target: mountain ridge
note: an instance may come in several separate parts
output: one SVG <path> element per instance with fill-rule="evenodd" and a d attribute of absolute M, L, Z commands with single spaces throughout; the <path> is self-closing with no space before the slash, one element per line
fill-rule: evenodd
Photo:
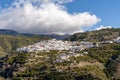
<path fill-rule="evenodd" d="M 101 41 L 105 41 L 114 39 L 118 37 L 120 37 L 120 28 L 110 28 L 112 29 L 108 28 L 106 29 L 104 29 L 92 31 L 88 31 L 81 33 L 76 33 L 67 38 L 66 39 L 66 40 L 75 41 L 90 41 L 94 42 Z"/>
<path fill-rule="evenodd" d="M 0 34 L 8 35 L 15 36 L 31 36 L 29 37 L 34 36 L 46 36 L 57 39 L 58 40 L 63 40 L 71 35 L 67 34 L 62 34 L 64 35 L 56 34 L 39 34 L 25 33 L 20 33 L 16 31 L 8 29 L 0 29 Z"/>

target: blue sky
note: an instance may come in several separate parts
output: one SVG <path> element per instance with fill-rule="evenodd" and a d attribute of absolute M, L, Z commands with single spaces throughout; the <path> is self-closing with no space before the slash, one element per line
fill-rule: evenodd
<path fill-rule="evenodd" d="M 65 6 L 67 6 L 68 10 L 70 13 L 77 12 L 90 12 L 94 14 L 100 18 L 101 18 L 101 22 L 100 22 L 96 25 L 95 26 L 95 27 L 98 26 L 102 25 L 105 26 L 119 27 L 120 29 L 120 17 L 119 19 L 120 13 L 120 0 L 91 0 L 93 1 L 89 0 L 77 0 L 71 3 L 69 3 Z"/>
<path fill-rule="evenodd" d="M 65 22 L 60 22 L 61 18 L 60 17 L 57 19 L 49 19 L 53 21 L 56 20 L 58 20 L 58 22 L 53 22 L 57 24 L 55 25 L 54 25 L 50 22 L 52 21 L 45 22 L 38 25 L 44 25 L 46 26 L 38 27 L 35 26 L 39 26 L 35 23 L 32 24 L 36 24 L 31 26 L 32 27 L 25 26 L 26 28 L 26 30 L 21 28 L 20 26 L 22 26 L 26 24 L 21 24 L 24 22 L 19 23 L 22 25 L 15 24 L 17 25 L 13 25 L 12 22 L 11 23 L 9 21 L 12 21 L 15 23 L 20 20 L 15 20 L 18 16 L 22 16 L 22 14 L 25 14 L 20 12 L 21 14 L 14 16 L 11 17 L 11 16 L 7 14 L 8 13 L 6 9 L 8 9 L 15 0 L 0 0 L 0 6 L 2 9 L 0 10 L 6 10 L 5 16 L 4 14 L 0 15 L 0 25 L 4 25 L 1 28 L 4 28 L 13 29 L 20 32 L 25 32 L 36 33 L 34 32 L 41 33 L 66 33 L 72 33 L 85 30 L 93 30 L 100 27 L 101 26 L 105 27 L 110 26 L 116 28 L 120 28 L 120 17 L 119 19 L 120 11 L 120 0 L 87 0 L 73 0 L 71 3 L 71 0 L 66 0 L 69 3 L 65 3 L 65 0 L 63 0 L 63 4 L 58 4 L 63 6 L 68 10 L 59 9 L 57 7 L 59 6 L 53 5 L 47 5 L 47 6 L 52 8 L 49 8 L 57 11 L 56 13 L 53 12 L 55 16 L 57 13 L 63 17 L 64 17 L 62 13 L 65 12 L 65 19 L 63 20 Z M 72 26 L 69 24 L 68 23 L 70 22 L 65 21 L 64 20 L 68 20 L 69 21 L 68 18 L 70 19 L 70 18 L 72 19 L 73 17 L 76 18 L 76 16 L 82 20 L 75 19 L 77 21 L 78 23 L 77 23 L 73 21 L 72 20 L 74 26 Z M 30 11 L 31 10 L 35 7 L 30 5 L 25 4 L 25 6 L 24 8 L 23 6 L 24 10 L 27 5 L 27 9 L 31 9 L 26 11 Z M 12 15 L 17 14 L 17 13 L 13 13 L 17 11 L 18 8 L 18 12 L 18 14 L 20 10 L 18 7 L 17 9 L 13 9 L 11 13 Z M 10 19 L 7 23 L 5 21 L 7 20 L 2 21 L 3 18 L 8 19 L 10 16 Z M 92 18 L 89 20 L 93 22 L 84 22 L 85 21 L 89 18 L 88 17 Z M 60 25 L 64 27 L 58 28 L 54 28 L 59 26 L 60 23 L 65 25 Z M 78 24 L 81 20 L 84 23 L 82 24 Z M 44 11 L 43 9 L 43 13 L 45 11 L 47 7 L 46 6 Z M 31 24 L 27 22 L 31 22 L 32 21 L 28 21 L 25 23 Z M 47 15 L 48 17 L 52 17 L 51 15 Z M 51 0 L 51 2 L 55 4 L 56 3 L 52 2 L 54 0 Z M 12 25 L 9 27 L 5 25 L 7 25 Z M 85 26 L 92 26 L 86 28 Z M 40 0 L 44 2 L 45 2 L 45 0 Z M 39 9 L 35 10 L 39 12 Z M 84 16 L 85 20 L 80 18 L 82 18 L 83 18 Z M 48 25 L 49 22 L 52 25 Z M 59 2 L 61 0 L 56 0 Z M 76 13 L 76 15 L 72 15 L 75 13 Z M 33 30 L 34 28 L 36 29 L 35 31 Z M 69 32 L 68 29 L 68 28 L 70 28 Z M 50 0 L 46 0 L 46 1 L 50 1 Z M 81 15 L 78 14 L 80 13 L 82 14 Z M 41 29 L 40 31 L 37 29 Z M 4 22 L 6 24 L 3 24 L 3 23 Z M 101 21 L 98 20 L 101 19 Z M 47 27 L 46 24 L 46 22 L 47 23 Z M 58 9 L 58 11 L 57 10 L 55 9 Z M 84 13 L 87 12 L 89 13 Z M 10 27 L 13 26 L 15 27 Z M 55 30 L 50 30 L 53 29 Z M 21 0 L 17 0 L 19 1 Z M 29 1 L 31 0 L 27 0 Z M 31 13 L 30 15 L 32 15 Z M 41 16 L 43 16 L 42 14 Z M 26 15 L 25 18 L 26 19 Z M 67 17 L 68 15 L 69 17 Z M 52 14 L 52 11 L 51 12 Z M 93 16 L 94 15 L 96 16 Z"/>
<path fill-rule="evenodd" d="M 0 5 L 3 9 L 4 8 L 10 5 L 14 0 L 0 0 Z"/>

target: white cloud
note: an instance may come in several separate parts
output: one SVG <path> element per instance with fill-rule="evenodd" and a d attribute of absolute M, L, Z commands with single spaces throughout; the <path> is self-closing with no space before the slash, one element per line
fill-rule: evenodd
<path fill-rule="evenodd" d="M 72 33 L 77 31 L 81 31 L 83 27 L 87 27 L 86 28 L 95 24 L 101 20 L 95 16 L 97 15 L 91 14 L 87 12 L 72 14 L 68 13 L 63 4 L 69 2 L 73 1 L 71 0 L 15 0 L 17 1 L 13 3 L 12 6 L 6 9 L 3 9 L 4 12 L 1 14 L 0 15 L 0 28 L 11 29 L 21 32 L 36 33 L 44 33 L 42 34 L 49 33 Z"/>
<path fill-rule="evenodd" d="M 101 26 L 97 28 L 94 30 L 99 30 L 103 29 L 112 28 L 112 26 Z"/>

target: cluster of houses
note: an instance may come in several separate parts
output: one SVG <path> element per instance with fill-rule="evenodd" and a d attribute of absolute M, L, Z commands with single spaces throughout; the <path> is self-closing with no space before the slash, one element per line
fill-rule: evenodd
<path fill-rule="evenodd" d="M 98 42 L 95 44 L 92 42 L 87 42 L 83 41 L 79 42 L 75 41 L 73 42 L 69 41 L 65 41 L 59 40 L 54 39 L 41 41 L 32 45 L 26 46 L 27 47 L 17 48 L 17 50 L 15 51 L 20 52 L 34 52 L 47 51 L 45 52 L 52 50 L 56 50 L 60 51 L 64 50 L 75 51 L 79 50 L 78 51 L 86 49 L 86 48 L 99 47 L 99 44 L 103 44 L 116 43 L 120 43 L 120 37 L 117 38 L 111 41 Z"/>
<path fill-rule="evenodd" d="M 112 41 L 115 41 L 113 42 L 120 43 L 120 37 L 118 37 Z"/>
<path fill-rule="evenodd" d="M 71 56 L 72 57 L 76 57 L 83 56 L 88 54 L 88 52 L 84 52 L 80 54 L 81 53 L 77 53 L 70 51 L 71 52 L 63 53 L 57 56 L 56 60 L 53 62 L 61 62 L 66 61 L 70 61 Z"/>
<path fill-rule="evenodd" d="M 69 41 L 65 41 L 53 39 L 49 40 L 47 40 L 41 41 L 32 45 L 26 46 L 27 47 L 17 48 L 17 50 L 15 51 L 20 52 L 36 52 L 45 51 L 56 50 L 60 51 L 65 50 L 74 51 L 78 50 L 82 50 L 86 48 L 90 48 L 94 46 L 92 42 L 76 42 L 78 41 L 73 42 Z"/>
<path fill-rule="evenodd" d="M 105 41 L 99 42 L 102 44 L 107 44 L 116 43 L 120 43 L 120 37 L 117 37 L 116 39 Z"/>
<path fill-rule="evenodd" d="M 80 54 L 81 53 L 76 53 L 76 51 L 85 50 L 83 49 L 95 47 L 100 47 L 100 44 L 107 44 L 116 43 L 120 43 L 120 37 L 119 37 L 115 39 L 110 41 L 96 42 L 97 43 L 91 42 L 82 41 L 80 42 L 75 41 L 73 42 L 69 41 L 65 41 L 59 40 L 54 39 L 41 41 L 32 45 L 27 46 L 25 47 L 19 48 L 18 47 L 17 52 L 43 52 L 41 51 L 49 52 L 51 50 L 56 50 L 60 51 L 67 50 L 69 51 L 65 53 L 62 53 L 56 56 L 56 60 L 54 62 L 56 63 L 57 62 L 70 61 L 71 56 L 72 57 L 76 57 L 83 56 L 87 54 L 88 54 L 88 52 L 84 52 Z"/>

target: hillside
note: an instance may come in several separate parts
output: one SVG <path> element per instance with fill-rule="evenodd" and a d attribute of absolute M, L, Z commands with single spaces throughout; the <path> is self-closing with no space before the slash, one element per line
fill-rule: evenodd
<path fill-rule="evenodd" d="M 104 29 L 102 30 L 89 32 L 81 33 L 77 33 L 77 35 L 84 35 L 83 39 L 76 37 L 76 40 L 68 41 L 51 39 L 51 38 L 44 36 L 34 36 L 28 35 L 30 36 L 17 35 L 13 36 L 9 35 L 5 35 L 1 34 L 0 37 L 0 55 L 5 55 L 0 57 L 0 79 L 4 79 L 17 80 L 64 80 L 120 80 L 120 43 L 115 42 L 111 43 L 104 44 L 100 43 L 100 41 L 109 40 L 113 39 L 119 36 L 120 32 L 119 31 L 120 29 Z M 105 39 L 100 39 L 96 36 L 98 36 L 100 35 Z M 97 47 L 96 44 L 100 44 Z M 46 40 L 46 39 L 50 39 L 51 40 Z M 75 33 L 73 36 L 76 35 Z M 6 54 L 9 53 L 11 54 Z"/>
<path fill-rule="evenodd" d="M 80 51 L 76 52 L 82 56 L 73 57 L 70 57 L 68 61 L 59 62 L 55 62 L 57 58 L 59 58 L 58 56 L 62 55 L 62 54 L 70 51 L 63 51 L 61 52 L 53 50 L 49 52 L 42 52 L 34 53 L 36 52 L 28 53 L 13 53 L 10 55 L 0 59 L 1 69 L 0 75 L 5 78 L 8 78 L 14 80 L 23 80 L 23 79 L 27 80 L 31 79 L 44 80 L 119 80 L 120 78 L 119 73 L 120 73 L 119 69 L 120 59 L 119 57 L 120 53 L 120 44 L 107 44 L 99 48 L 92 48 Z M 83 54 L 86 52 L 88 52 L 88 54 Z"/>
<path fill-rule="evenodd" d="M 32 44 L 41 40 L 51 39 L 49 37 L 45 36 L 30 36 L 32 37 L 24 36 L 16 36 L 6 35 L 0 34 L 0 51 L 3 52 L 10 52 L 14 50 L 19 47 L 22 47 L 27 45 Z"/>
<path fill-rule="evenodd" d="M 16 31 L 7 29 L 0 29 L 0 34 L 6 35 L 17 36 L 30 36 L 28 37 L 35 36 L 46 36 L 57 39 L 58 40 L 62 40 L 70 36 L 69 34 L 59 35 L 61 34 L 38 34 L 24 33 L 20 33 Z"/>
<path fill-rule="evenodd" d="M 58 34 L 50 34 L 46 35 L 46 36 L 59 40 L 63 40 L 70 36 L 69 34 L 60 35 Z"/>
<path fill-rule="evenodd" d="M 0 34 L 13 35 L 13 36 L 18 35 L 19 35 L 21 34 L 13 30 L 4 29 L 0 29 Z"/>
<path fill-rule="evenodd" d="M 112 28 L 110 29 L 105 29 L 92 31 L 88 31 L 83 33 L 76 33 L 73 35 L 67 38 L 66 40 L 75 41 L 94 41 L 92 42 L 101 41 L 105 41 L 114 39 L 120 36 L 120 28 Z"/>

